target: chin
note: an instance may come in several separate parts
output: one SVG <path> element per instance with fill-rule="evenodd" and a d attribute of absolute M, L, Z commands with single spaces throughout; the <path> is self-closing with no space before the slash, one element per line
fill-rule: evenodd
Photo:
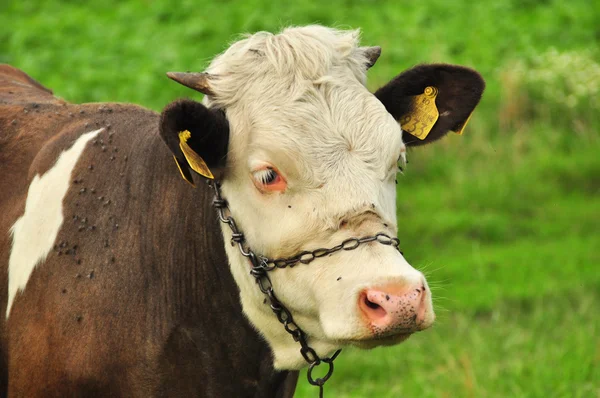
<path fill-rule="evenodd" d="M 360 349 L 372 349 L 381 346 L 390 346 L 399 344 L 403 342 L 408 339 L 411 335 L 411 333 L 401 333 L 403 334 L 392 335 L 394 336 L 371 337 L 367 339 L 351 340 L 344 342 L 348 345 L 352 345 Z"/>

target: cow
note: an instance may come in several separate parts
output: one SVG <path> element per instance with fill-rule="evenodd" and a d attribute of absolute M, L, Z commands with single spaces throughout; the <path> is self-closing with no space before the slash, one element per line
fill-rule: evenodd
<path fill-rule="evenodd" d="M 435 322 L 430 291 L 424 276 L 404 259 L 396 234 L 403 228 L 396 215 L 397 172 L 406 159 L 406 148 L 436 141 L 451 131 L 461 133 L 482 95 L 485 82 L 475 70 L 452 64 L 421 64 L 403 72 L 373 94 L 366 87 L 366 73 L 379 57 L 381 48 L 359 46 L 359 31 L 310 26 L 286 28 L 277 34 L 261 32 L 245 37 L 214 58 L 204 73 L 169 73 L 170 78 L 205 95 L 202 102 L 182 98 L 167 105 L 161 114 L 130 104 L 108 103 L 70 104 L 17 68 L 0 66 L 0 303 L 4 316 L 0 325 L 0 381 L 3 396 L 130 396 L 285 397 L 294 394 L 299 368 L 323 365 L 333 371 L 332 361 L 343 346 L 366 348 L 399 343 Z M 308 380 L 320 387 L 329 376 Z"/>

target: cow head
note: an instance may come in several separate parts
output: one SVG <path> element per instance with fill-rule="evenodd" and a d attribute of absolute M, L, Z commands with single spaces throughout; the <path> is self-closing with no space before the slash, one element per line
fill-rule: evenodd
<path fill-rule="evenodd" d="M 485 86 L 478 72 L 463 67 L 447 65 L 421 65 L 402 73 L 373 95 L 365 88 L 366 72 L 379 56 L 379 47 L 359 48 L 357 31 L 339 31 L 317 26 L 285 29 L 281 34 L 258 33 L 237 42 L 213 60 L 206 73 L 170 74 L 173 79 L 206 94 L 203 105 L 189 100 L 175 102 L 163 111 L 161 134 L 173 152 L 185 179 L 193 181 L 188 167 L 208 175 L 182 152 L 180 131 L 190 130 L 188 145 L 222 179 L 222 192 L 240 229 L 245 234 L 247 245 L 259 254 L 272 258 L 290 257 L 304 250 L 333 247 L 348 238 L 385 233 L 394 237 L 403 224 L 396 217 L 396 177 L 399 163 L 405 159 L 406 147 L 435 141 L 451 130 L 461 133 Z M 297 324 L 309 335 L 309 343 L 322 357 L 347 344 L 365 348 L 401 342 L 413 332 L 429 327 L 434 321 L 430 290 L 422 273 L 414 269 L 395 248 L 373 242 L 349 251 L 342 251 L 293 268 L 277 269 L 270 274 L 275 293 L 291 312 Z M 305 365 L 297 345 L 280 325 L 250 274 L 250 262 L 229 244 L 232 232 L 225 226 L 223 230 L 231 271 L 239 287 L 244 312 L 271 345 L 277 368 L 295 369 Z M 401 126 L 414 135 L 403 133 Z"/>

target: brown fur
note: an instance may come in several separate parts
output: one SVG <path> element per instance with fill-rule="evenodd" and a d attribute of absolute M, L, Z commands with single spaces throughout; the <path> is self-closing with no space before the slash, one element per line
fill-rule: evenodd
<path fill-rule="evenodd" d="M 229 271 L 216 215 L 210 205 L 212 194 L 202 183 L 195 190 L 181 179 L 171 155 L 158 134 L 159 115 L 134 105 L 114 104 L 69 104 L 54 97 L 51 92 L 17 69 L 0 65 L 0 309 L 3 315 L 0 324 L 0 395 L 21 396 L 142 396 L 232 396 L 241 397 L 292 396 L 298 372 L 273 372 L 270 350 L 242 315 L 237 288 Z M 43 174 L 81 134 L 103 127 L 104 131 L 88 145 L 73 172 L 73 181 L 64 201 L 65 220 L 48 259 L 34 269 L 24 292 L 17 295 L 8 323 L 4 318 L 7 296 L 7 266 L 12 240 L 7 231 L 24 212 L 24 202 L 32 177 Z"/>

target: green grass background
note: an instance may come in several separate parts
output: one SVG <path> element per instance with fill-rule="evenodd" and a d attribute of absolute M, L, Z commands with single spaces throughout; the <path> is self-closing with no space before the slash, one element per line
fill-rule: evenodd
<path fill-rule="evenodd" d="M 210 58 L 221 51 L 241 32 L 262 30 L 277 31 L 283 26 L 319 23 L 344 28 L 362 28 L 364 45 L 382 45 L 383 55 L 369 74 L 369 86 L 375 89 L 409 66 L 424 62 L 444 62 L 468 65 L 480 71 L 488 82 L 486 92 L 463 136 L 452 135 L 436 145 L 416 149 L 409 154 L 410 163 L 398 186 L 398 211 L 402 246 L 410 262 L 427 273 L 433 289 L 438 316 L 436 327 L 414 336 L 400 346 L 369 351 L 345 350 L 336 364 L 336 373 L 325 389 L 328 397 L 600 397 L 600 200 L 599 114 L 600 108 L 600 2 L 585 0 L 497 0 L 493 2 L 461 0 L 404 1 L 394 0 L 345 0 L 276 2 L 261 0 L 233 1 L 117 1 L 11 0 L 0 3 L 0 60 L 23 69 L 70 102 L 114 101 L 133 102 L 158 110 L 178 96 L 200 96 L 167 80 L 164 73 L 171 70 L 202 70 Z M 316 397 L 316 391 L 301 377 L 296 397 Z"/>

